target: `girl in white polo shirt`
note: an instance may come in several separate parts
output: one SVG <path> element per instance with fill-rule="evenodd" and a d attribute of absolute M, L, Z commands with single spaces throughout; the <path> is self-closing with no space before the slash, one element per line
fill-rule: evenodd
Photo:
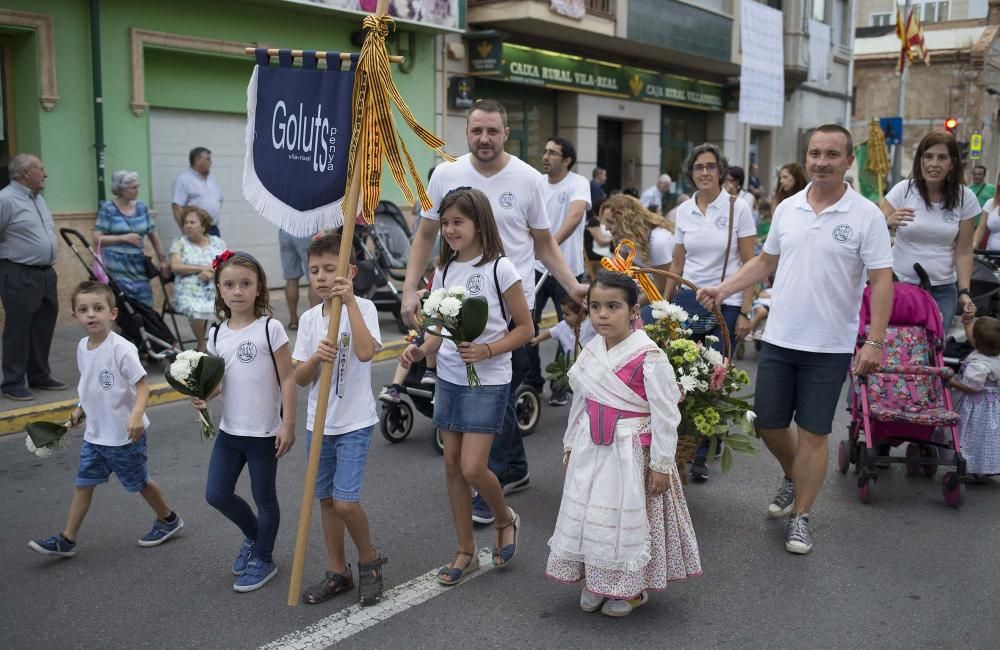
<path fill-rule="evenodd" d="M 696 194 L 678 208 L 672 272 L 699 286 L 712 286 L 737 273 L 743 264 L 755 256 L 756 228 L 751 211 L 746 202 L 738 200 L 731 206 L 730 194 L 722 189 L 727 172 L 727 161 L 717 146 L 706 143 L 694 148 L 685 163 L 686 174 L 697 189 Z M 721 310 L 733 344 L 749 334 L 752 315 L 753 289 L 727 297 L 722 303 Z M 677 282 L 668 281 L 666 295 L 692 315 L 698 315 L 701 322 L 714 323 L 709 314 L 696 300 L 694 292 L 683 286 L 674 293 Z M 721 328 L 693 325 L 695 334 L 702 338 L 709 335 L 721 338 Z M 722 340 L 714 344 L 721 352 Z"/>
<path fill-rule="evenodd" d="M 225 375 L 219 391 L 223 403 L 221 420 L 209 463 L 205 500 L 241 529 L 244 539 L 232 567 L 232 573 L 237 576 L 233 590 L 246 593 L 262 586 L 278 572 L 272 556 L 280 518 L 275 482 L 278 459 L 288 451 L 294 442 L 296 394 L 287 335 L 279 320 L 272 319 L 265 274 L 258 261 L 246 253 L 226 250 L 213 260 L 217 292 L 216 311 L 222 322 L 209 332 L 207 351 L 225 359 Z M 253 498 L 257 508 L 256 515 L 245 500 L 234 492 L 244 465 L 248 468 Z M 192 400 L 196 408 L 204 408 L 204 401 Z"/>
<path fill-rule="evenodd" d="M 910 179 L 902 181 L 890 189 L 880 207 L 890 228 L 895 230 L 893 249 L 893 271 L 900 281 L 916 285 L 921 281 L 913 266 L 919 263 L 929 277 L 932 294 L 942 314 L 945 332 L 947 331 L 960 303 L 963 312 L 975 313 L 975 306 L 969 294 L 973 259 L 975 219 L 982 211 L 974 193 L 963 182 L 963 174 L 957 142 L 951 134 L 934 131 L 923 138 L 915 153 Z"/>
<path fill-rule="evenodd" d="M 439 207 L 442 239 L 440 255 L 432 289 L 462 286 L 469 297 L 482 296 L 489 302 L 489 320 L 483 333 L 474 341 L 456 346 L 452 341 L 428 334 L 422 346 L 410 345 L 400 358 L 406 367 L 438 349 L 438 381 L 436 386 L 434 420 L 442 434 L 449 500 L 459 545 L 454 561 L 438 570 L 437 580 L 444 585 L 455 585 L 480 566 L 473 534 L 471 486 L 483 497 L 496 517 L 497 541 L 492 560 L 495 566 L 506 567 L 514 557 L 519 535 L 519 517 L 506 503 L 497 477 L 487 466 L 492 440 L 502 431 L 512 373 L 511 352 L 527 343 L 533 334 L 533 322 L 520 277 L 511 261 L 506 258 L 489 200 L 483 192 L 470 188 L 459 188 L 447 193 Z M 466 363 L 475 365 L 482 386 L 470 387 L 466 375 Z M 511 316 L 514 324 L 512 329 L 507 323 Z"/>

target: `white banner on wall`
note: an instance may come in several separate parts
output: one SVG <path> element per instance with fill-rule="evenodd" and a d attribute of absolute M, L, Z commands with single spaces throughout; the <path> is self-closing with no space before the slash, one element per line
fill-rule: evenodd
<path fill-rule="evenodd" d="M 783 21 L 782 12 L 750 0 L 745 0 L 741 4 L 741 42 L 742 58 L 740 80 L 739 116 L 740 122 L 780 127 L 783 123 L 784 90 Z"/>
<path fill-rule="evenodd" d="M 828 64 L 831 48 L 831 27 L 825 23 L 809 19 L 809 57 L 808 82 L 821 86 L 827 86 Z"/>

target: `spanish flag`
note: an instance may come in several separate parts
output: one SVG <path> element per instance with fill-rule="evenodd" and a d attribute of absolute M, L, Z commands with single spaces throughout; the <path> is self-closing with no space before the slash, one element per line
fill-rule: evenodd
<path fill-rule="evenodd" d="M 907 62 L 912 63 L 914 59 L 914 54 L 928 66 L 930 62 L 930 54 L 927 48 L 922 28 L 912 8 L 905 22 L 905 29 L 901 11 L 897 5 L 896 32 L 901 44 L 901 48 L 898 63 L 898 73 L 902 73 Z"/>

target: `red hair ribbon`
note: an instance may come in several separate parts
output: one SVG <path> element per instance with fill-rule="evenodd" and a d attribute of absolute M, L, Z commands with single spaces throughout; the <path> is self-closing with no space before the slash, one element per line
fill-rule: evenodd
<path fill-rule="evenodd" d="M 213 271 L 217 270 L 219 265 L 224 263 L 230 259 L 234 256 L 234 252 L 230 249 L 226 249 L 214 258 L 212 262 L 212 267 Z"/>

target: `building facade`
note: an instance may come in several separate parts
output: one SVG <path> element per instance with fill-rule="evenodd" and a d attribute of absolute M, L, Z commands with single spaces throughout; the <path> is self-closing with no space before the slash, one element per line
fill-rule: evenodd
<path fill-rule="evenodd" d="M 0 12 L 0 43 L 3 141 L 0 145 L 0 168 L 17 152 L 38 153 L 50 174 L 45 198 L 55 215 L 57 228 L 72 227 L 90 236 L 98 203 L 94 81 L 102 85 L 104 163 L 108 180 L 113 169 L 129 169 L 140 173 L 140 197 L 156 211 L 158 228 L 167 247 L 178 234 L 170 209 L 172 178 L 188 167 L 188 150 L 197 145 L 213 150 L 213 172 L 224 194 L 221 231 L 229 246 L 249 251 L 262 260 L 272 285 L 282 284 L 276 229 L 259 217 L 243 199 L 241 187 L 246 121 L 246 89 L 255 61 L 243 49 L 258 46 L 357 52 L 363 6 L 358 0 L 217 0 L 209 3 L 192 0 L 129 2 L 122 0 L 10 0 Z M 389 50 L 407 57 L 394 71 L 394 79 L 421 123 L 433 124 L 435 112 L 435 35 L 443 29 L 462 30 L 465 0 L 440 4 L 441 15 L 400 17 Z M 86 274 L 64 246 L 57 267 L 64 294 Z M 422 147 L 411 147 L 417 165 L 430 168 L 434 157 Z M 402 200 L 386 183 L 387 199 Z M 94 47 L 99 51 L 100 63 L 95 66 Z"/>

